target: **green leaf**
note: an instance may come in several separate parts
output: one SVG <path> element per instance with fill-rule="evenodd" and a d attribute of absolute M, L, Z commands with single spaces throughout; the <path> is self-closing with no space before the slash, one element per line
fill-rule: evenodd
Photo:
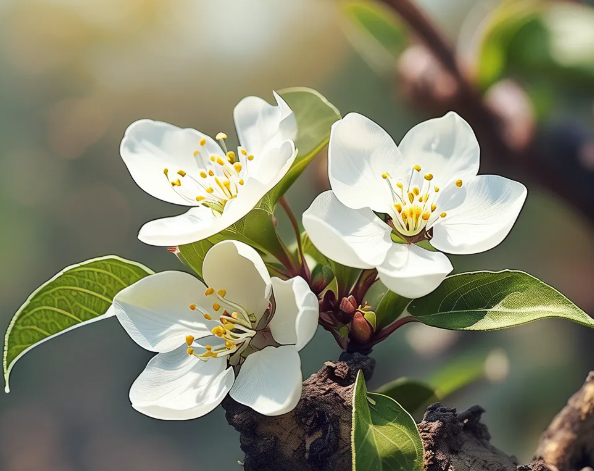
<path fill-rule="evenodd" d="M 401 377 L 378 388 L 377 392 L 390 397 L 395 400 L 411 414 L 424 410 L 431 403 L 441 401 L 458 391 L 484 378 L 486 361 L 491 352 L 474 352 L 454 359 L 448 362 L 445 367 L 432 374 L 429 380 L 423 380 L 405 377 Z"/>
<path fill-rule="evenodd" d="M 36 290 L 19 309 L 13 318 L 6 332 L 3 363 L 6 392 L 9 392 L 9 375 L 17 360 L 34 347 L 56 336 L 76 328 L 112 316 L 113 312 L 107 312 L 115 295 L 124 288 L 153 273 L 150 269 L 140 264 L 114 256 L 107 256 L 71 266 L 63 270 Z"/>
<path fill-rule="evenodd" d="M 328 142 L 332 124 L 341 118 L 340 113 L 328 100 L 315 90 L 303 87 L 296 87 L 282 90 L 278 92 L 295 113 L 298 129 L 298 133 L 295 142 L 298 154 L 291 168 L 285 176 L 272 190 L 267 196 L 268 202 L 273 206 L 295 181 L 313 159 Z"/>
<path fill-rule="evenodd" d="M 434 387 L 424 381 L 412 378 L 402 377 L 379 388 L 377 392 L 385 395 L 395 400 L 405 409 L 412 414 L 434 402 L 440 400 L 435 391 Z"/>
<path fill-rule="evenodd" d="M 447 365 L 439 370 L 431 376 L 429 383 L 434 389 L 439 400 L 442 400 L 465 387 L 478 381 L 485 377 L 485 365 L 490 352 L 486 353 L 480 353 L 474 352 L 471 354 L 464 355 L 447 363 Z"/>
<path fill-rule="evenodd" d="M 536 18 L 543 9 L 544 3 L 537 0 L 505 0 L 498 5 L 489 16 L 485 22 L 484 31 L 479 50 L 479 55 L 477 59 L 477 80 L 483 91 L 502 77 L 508 65 L 508 57 L 510 45 L 516 34 L 525 26 Z"/>
<path fill-rule="evenodd" d="M 205 255 L 212 246 L 219 242 L 226 240 L 236 240 L 247 244 L 262 252 L 271 254 L 274 256 L 281 254 L 284 250 L 278 237 L 274 223 L 272 214 L 265 209 L 257 208 L 251 211 L 243 218 L 223 231 L 208 239 L 180 246 L 179 247 L 181 257 L 198 275 L 202 276 L 202 266 Z"/>
<path fill-rule="evenodd" d="M 559 292 L 536 278 L 520 271 L 505 270 L 500 272 L 478 272 L 456 275 L 446 278 L 438 288 L 427 296 L 412 301 L 408 307 L 408 312 L 423 323 L 431 326 L 453 330 L 471 330 L 486 331 L 497 330 L 520 325 L 540 319 L 551 318 L 567 319 L 588 327 L 594 327 L 594 320 Z"/>
<path fill-rule="evenodd" d="M 338 292 L 336 293 L 339 300 L 347 295 L 356 282 L 361 273 L 361 269 L 349 267 L 343 265 L 328 258 L 328 262 L 335 276 Z"/>
<path fill-rule="evenodd" d="M 381 299 L 376 310 L 375 311 L 377 319 L 377 328 L 380 329 L 387 326 L 396 320 L 402 313 L 410 301 L 408 298 L 405 298 L 391 291 L 387 291 Z"/>
<path fill-rule="evenodd" d="M 353 471 L 375 471 L 392 470 L 423 471 L 423 445 L 414 420 L 396 401 L 384 395 L 375 393 L 368 393 L 362 372 L 359 372 L 354 389 L 353 402 L 352 440 Z"/>
<path fill-rule="evenodd" d="M 343 9 L 351 27 L 347 31 L 347 36 L 355 48 L 373 68 L 382 72 L 393 72 L 395 65 L 406 45 L 407 40 L 406 29 L 401 21 L 391 10 L 376 2 L 362 1 L 351 1 L 344 4 Z"/>

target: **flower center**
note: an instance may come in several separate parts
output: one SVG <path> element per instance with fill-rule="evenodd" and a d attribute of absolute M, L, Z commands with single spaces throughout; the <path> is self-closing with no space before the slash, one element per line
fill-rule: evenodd
<path fill-rule="evenodd" d="M 421 166 L 414 164 L 408 182 L 401 180 L 395 180 L 389 173 L 385 172 L 381 175 L 389 186 L 394 201 L 389 214 L 392 220 L 391 227 L 407 238 L 415 236 L 429 229 L 437 219 L 447 217 L 446 212 L 437 212 L 438 206 L 437 204 L 440 188 L 434 185 L 433 181 L 434 177 L 431 173 L 424 174 L 421 181 Z M 458 188 L 462 187 L 463 180 L 459 179 L 454 183 Z"/>
<path fill-rule="evenodd" d="M 203 361 L 207 361 L 211 358 L 215 358 L 226 357 L 238 351 L 240 347 L 249 342 L 258 332 L 252 328 L 252 319 L 255 320 L 254 316 L 249 314 L 245 308 L 225 298 L 226 294 L 226 290 L 222 289 L 216 291 L 211 287 L 205 291 L 206 296 L 214 296 L 219 302 L 214 302 L 212 306 L 213 310 L 217 312 L 224 309 L 218 320 L 214 320 L 210 314 L 200 311 L 196 304 L 192 304 L 188 307 L 194 311 L 199 311 L 206 320 L 217 322 L 219 324 L 211 330 L 212 334 L 224 341 L 224 345 L 214 348 L 209 345 L 204 346 L 205 351 L 201 353 L 196 353 L 194 346 L 194 338 L 191 334 L 186 337 L 186 342 L 188 346 L 187 354 L 198 358 Z M 220 302 L 234 309 L 231 313 L 222 307 Z"/>
<path fill-rule="evenodd" d="M 200 149 L 195 151 L 193 155 L 197 160 L 199 169 L 197 175 L 191 175 L 181 168 L 174 177 L 170 176 L 169 169 L 165 168 L 163 172 L 173 190 L 193 205 L 196 202 L 211 209 L 215 214 L 219 215 L 223 213 L 225 206 L 229 200 L 236 198 L 247 174 L 247 164 L 255 158 L 252 154 L 248 155 L 247 151 L 240 146 L 239 150 L 241 157 L 236 156 L 235 152 L 227 150 L 225 143 L 227 135 L 219 132 L 216 137 L 225 153 L 225 156 L 210 154 L 205 150 L 206 139 L 202 138 L 200 142 Z"/>

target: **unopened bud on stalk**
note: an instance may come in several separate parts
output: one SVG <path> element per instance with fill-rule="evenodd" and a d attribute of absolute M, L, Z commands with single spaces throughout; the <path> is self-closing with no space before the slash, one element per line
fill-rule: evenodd
<path fill-rule="evenodd" d="M 374 332 L 373 328 L 369 322 L 365 318 L 364 314 L 360 311 L 356 311 L 353 317 L 351 325 L 350 334 L 351 339 L 358 343 L 364 344 L 368 342 L 371 338 Z"/>
<path fill-rule="evenodd" d="M 351 299 L 349 299 L 353 297 L 351 295 L 347 298 L 343 298 L 340 303 L 340 309 L 341 313 L 345 315 L 350 319 L 350 318 L 355 312 L 357 308 L 356 300 L 354 305 Z"/>
<path fill-rule="evenodd" d="M 311 275 L 311 288 L 314 293 L 318 294 L 322 292 L 334 278 L 334 274 L 330 267 L 326 265 L 322 264 L 317 264 L 314 268 Z"/>

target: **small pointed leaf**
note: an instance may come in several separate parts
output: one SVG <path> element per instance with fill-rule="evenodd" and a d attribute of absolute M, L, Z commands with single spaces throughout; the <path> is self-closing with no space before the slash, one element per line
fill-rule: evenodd
<path fill-rule="evenodd" d="M 354 389 L 353 400 L 353 426 L 352 437 L 353 471 L 389 471 L 393 470 L 422 471 L 423 467 L 423 445 L 414 421 L 408 412 L 392 399 L 381 394 L 367 392 L 363 374 L 359 372 Z"/>

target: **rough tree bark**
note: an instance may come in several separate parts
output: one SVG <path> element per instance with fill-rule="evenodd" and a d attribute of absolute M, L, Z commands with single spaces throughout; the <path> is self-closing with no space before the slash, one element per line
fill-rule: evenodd
<path fill-rule="evenodd" d="M 304 382 L 302 398 L 294 412 L 278 417 L 266 417 L 228 398 L 223 402 L 228 422 L 240 432 L 241 447 L 245 454 L 244 471 L 351 471 L 351 405 L 353 384 L 360 369 L 369 380 L 376 362 L 366 355 L 343 353 L 338 362 L 328 362 L 316 373 Z M 484 410 L 479 406 L 474 406 L 461 414 L 438 403 L 430 405 L 418 427 L 424 446 L 424 467 L 426 471 L 577 471 L 594 468 L 594 372 L 591 372 L 582 389 L 576 393 L 543 434 L 533 461 L 526 465 L 519 465 L 515 457 L 507 455 L 490 444 L 490 435 L 486 426 L 479 421 Z"/>

